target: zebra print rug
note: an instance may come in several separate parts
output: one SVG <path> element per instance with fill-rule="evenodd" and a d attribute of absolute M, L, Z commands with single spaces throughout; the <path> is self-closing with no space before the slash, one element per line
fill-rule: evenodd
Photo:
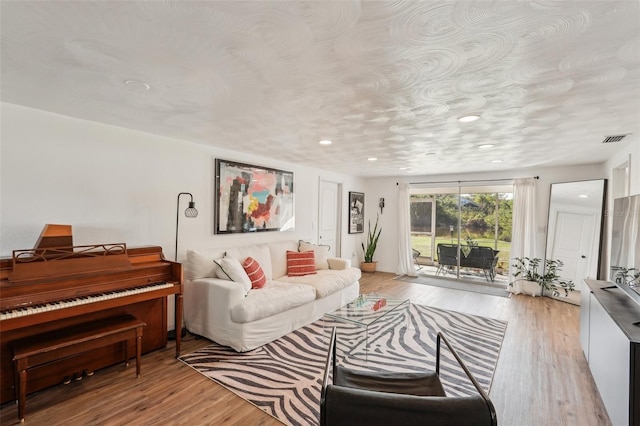
<path fill-rule="evenodd" d="M 322 319 L 252 351 L 241 353 L 215 343 L 179 359 L 207 377 L 217 382 L 287 425 L 303 426 L 319 424 L 319 401 L 331 327 L 337 326 L 337 346 L 339 362 L 343 365 L 370 371 L 415 371 L 435 369 L 436 333 L 441 330 L 452 344 L 483 389 L 489 391 L 507 323 L 503 321 L 418 305 L 411 304 L 395 313 L 391 313 L 370 327 L 368 332 L 351 324 Z M 441 380 L 448 396 L 472 394 L 476 391 L 445 347 L 441 355 Z"/>

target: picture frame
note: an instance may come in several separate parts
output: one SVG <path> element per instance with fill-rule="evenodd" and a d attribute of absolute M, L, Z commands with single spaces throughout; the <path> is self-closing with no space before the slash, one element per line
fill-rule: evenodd
<path fill-rule="evenodd" d="M 349 221 L 348 219 L 349 227 L 348 232 L 349 234 L 362 233 L 364 232 L 364 193 L 358 192 L 349 192 Z"/>
<path fill-rule="evenodd" d="M 273 231 L 291 231 L 295 229 L 294 178 L 293 172 L 221 159 L 215 159 L 215 185 L 214 234 L 226 234 Z"/>

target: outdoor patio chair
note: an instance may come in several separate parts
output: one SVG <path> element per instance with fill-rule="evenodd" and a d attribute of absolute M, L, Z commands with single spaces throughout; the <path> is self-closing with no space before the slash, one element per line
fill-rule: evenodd
<path fill-rule="evenodd" d="M 494 281 L 496 272 L 495 269 L 498 259 L 497 255 L 499 251 L 494 250 L 490 247 L 482 246 L 473 246 L 470 250 L 467 256 L 462 259 L 461 266 L 478 269 L 481 269 L 484 273 L 486 281 Z"/>
<path fill-rule="evenodd" d="M 445 273 L 449 270 L 458 266 L 458 250 L 457 245 L 449 244 L 438 244 L 437 248 L 438 260 L 438 268 L 436 271 L 436 276 L 441 272 Z"/>
<path fill-rule="evenodd" d="M 412 256 L 417 267 L 417 270 L 420 270 L 424 267 L 418 263 L 418 258 L 420 256 L 421 252 L 417 250 L 412 248 Z"/>
<path fill-rule="evenodd" d="M 458 266 L 458 247 L 454 244 L 438 244 L 437 250 L 438 254 L 438 268 L 435 275 L 438 275 L 441 271 L 446 272 L 454 267 L 460 266 L 462 268 L 472 268 L 482 270 L 487 281 L 494 281 L 496 273 L 496 267 L 498 260 L 498 251 L 486 246 L 461 246 L 460 253 L 460 261 Z"/>
<path fill-rule="evenodd" d="M 320 426 L 376 426 L 399 425 L 482 426 L 497 426 L 496 412 L 492 403 L 451 345 L 439 331 L 437 338 L 435 371 L 429 371 L 405 373 L 387 372 L 367 372 L 352 370 L 338 364 L 336 356 L 336 330 L 334 326 L 330 340 L 321 392 L 320 409 Z M 475 388 L 477 393 L 470 396 L 447 396 L 440 380 L 440 364 L 441 342 L 445 344 L 455 359 Z"/>

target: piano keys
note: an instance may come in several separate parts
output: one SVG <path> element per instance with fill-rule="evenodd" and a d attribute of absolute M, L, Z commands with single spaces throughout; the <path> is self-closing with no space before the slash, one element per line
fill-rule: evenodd
<path fill-rule="evenodd" d="M 57 310 L 64 309 L 81 305 L 114 299 L 141 293 L 169 288 L 175 285 L 171 283 L 161 282 L 156 284 L 117 291 L 94 294 L 94 295 L 68 299 L 41 304 L 36 304 L 28 306 L 14 308 L 4 311 L 0 311 L 0 321 Z"/>
<path fill-rule="evenodd" d="M 55 247 L 37 247 L 31 250 L 16 250 L 12 258 L 0 260 L 0 403 L 14 399 L 14 378 L 10 342 L 17 339 L 98 319 L 130 313 L 147 324 L 143 336 L 142 347 L 144 353 L 167 346 L 168 310 L 168 295 L 175 298 L 175 328 L 180 331 L 182 324 L 183 269 L 181 264 L 165 259 L 160 246 L 129 248 L 124 244 L 100 244 L 93 246 Z M 122 355 L 119 345 L 113 345 L 54 363 L 30 372 L 29 393 L 63 382 L 64 378 L 85 370 L 92 371 L 120 362 Z M 180 352 L 180 333 L 176 333 L 176 358 Z M 55 238 L 61 238 L 60 227 L 55 227 Z M 16 260 L 16 254 L 27 261 Z"/>

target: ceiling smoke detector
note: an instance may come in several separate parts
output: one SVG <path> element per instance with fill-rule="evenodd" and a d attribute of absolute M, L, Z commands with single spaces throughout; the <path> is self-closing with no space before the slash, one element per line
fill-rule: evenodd
<path fill-rule="evenodd" d="M 629 133 L 630 134 L 613 135 L 609 136 L 605 136 L 605 138 L 602 143 L 612 143 L 619 142 L 627 136 L 631 134 Z"/>

